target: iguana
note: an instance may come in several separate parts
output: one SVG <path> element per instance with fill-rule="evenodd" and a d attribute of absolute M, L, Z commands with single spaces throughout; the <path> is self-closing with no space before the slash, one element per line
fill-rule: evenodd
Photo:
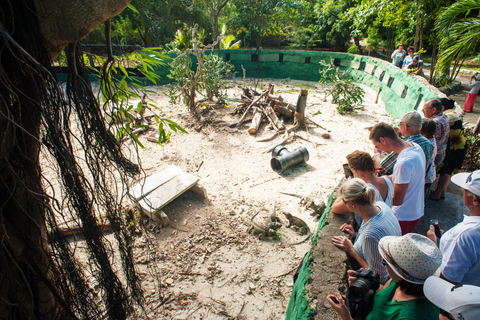
<path fill-rule="evenodd" d="M 300 203 L 306 208 L 308 209 L 312 209 L 313 210 L 311 214 L 311 216 L 321 216 L 323 213 L 326 207 L 325 201 L 320 201 L 320 204 L 316 205 L 314 198 L 309 196 L 304 196 L 297 194 L 289 193 L 280 191 L 279 193 L 299 198 L 301 199 Z"/>
<path fill-rule="evenodd" d="M 253 221 L 254 219 L 258 214 L 261 210 L 254 214 L 250 220 L 251 228 L 247 231 L 250 233 L 258 234 L 260 240 L 264 238 L 265 237 L 271 237 L 275 235 L 276 231 L 277 230 L 282 227 L 283 224 L 280 221 L 280 220 L 276 214 L 275 209 L 274 207 L 274 212 L 267 218 L 265 226 L 262 226 L 258 224 Z"/>
<path fill-rule="evenodd" d="M 290 228 L 292 226 L 296 227 L 296 228 L 301 235 L 306 235 L 305 239 L 297 243 L 294 243 L 294 245 L 300 244 L 304 242 L 310 238 L 311 233 L 310 229 L 306 223 L 301 219 L 297 217 L 292 215 L 293 214 L 283 212 L 283 213 L 289 222 L 289 223 L 286 228 Z"/>

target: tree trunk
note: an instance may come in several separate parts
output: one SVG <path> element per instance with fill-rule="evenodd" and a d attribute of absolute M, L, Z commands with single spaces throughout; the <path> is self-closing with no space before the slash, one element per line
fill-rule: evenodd
<path fill-rule="evenodd" d="M 436 55 L 437 47 L 436 42 L 433 46 L 432 50 L 431 63 L 429 80 L 428 80 L 430 84 L 435 79 L 436 67 L 437 53 Z"/>
<path fill-rule="evenodd" d="M 417 10 L 416 15 L 416 28 L 414 42 L 414 50 L 420 50 L 421 47 L 419 46 L 420 30 L 422 27 L 422 17 L 421 10 L 418 9 L 420 4 L 420 1 L 416 1 L 416 6 Z"/>
<path fill-rule="evenodd" d="M 59 306 L 63 301 L 58 295 L 59 290 L 58 274 L 50 257 L 46 223 L 46 211 L 51 201 L 43 191 L 39 157 L 42 139 L 41 130 L 41 118 L 39 109 L 43 107 L 42 93 L 35 90 L 47 83 L 35 83 L 31 75 L 53 60 L 68 43 L 74 42 L 82 38 L 97 26 L 122 11 L 131 0 L 40 0 L 24 1 L 12 0 L 0 2 L 1 44 L 5 50 L 7 41 L 11 49 L 0 52 L 2 59 L 0 87 L 0 94 L 3 98 L 0 103 L 0 127 L 2 131 L 0 139 L 0 275 L 0 319 L 58 319 L 61 313 L 68 312 L 70 305 Z M 29 28 L 37 25 L 36 20 L 37 16 L 39 21 L 41 37 L 50 56 L 42 56 L 43 50 L 26 52 L 22 47 L 35 35 Z M 10 70 L 22 60 L 35 61 L 38 65 L 25 64 L 25 70 Z M 15 21 L 15 33 L 8 30 L 11 26 L 5 21 Z M 14 42 L 20 46 L 12 48 Z M 24 19 L 30 23 L 21 23 Z M 71 313 L 69 318 L 76 318 Z"/>
<path fill-rule="evenodd" d="M 23 107 L 22 112 L 29 115 L 26 119 L 19 114 L 18 123 L 23 125 L 28 134 L 24 135 L 15 134 L 16 129 L 9 121 L 2 117 L 0 123 L 0 127 L 4 128 L 0 151 L 3 156 L 0 162 L 0 176 L 2 180 L 0 187 L 0 192 L 2 200 L 0 212 L 2 245 L 1 270 L 2 278 L 0 296 L 0 318 L 22 314 L 33 318 L 48 319 L 55 319 L 57 310 L 56 301 L 42 277 L 52 278 L 51 265 L 47 253 L 45 213 L 43 208 L 36 199 L 32 198 L 32 193 L 42 196 L 39 162 L 40 143 L 38 139 L 40 127 L 40 120 L 36 115 L 35 110 L 27 110 Z M 0 104 L 2 114 L 10 114 L 12 110 L 4 104 Z M 31 161 L 19 162 L 23 155 Z M 28 267 L 33 264 L 37 266 L 38 270 L 32 270 Z M 21 312 L 16 310 L 21 304 Z M 7 266 L 14 270 L 6 271 Z"/>
<path fill-rule="evenodd" d="M 214 43 L 218 38 L 219 36 L 218 25 L 218 14 L 220 13 L 215 12 L 214 16 L 212 20 L 212 25 L 213 39 Z M 219 49 L 219 42 L 215 45 L 215 49 Z"/>

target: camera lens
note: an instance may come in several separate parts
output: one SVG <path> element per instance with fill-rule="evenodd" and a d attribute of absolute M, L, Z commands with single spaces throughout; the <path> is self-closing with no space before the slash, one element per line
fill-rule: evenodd
<path fill-rule="evenodd" d="M 371 288 L 371 284 L 369 280 L 365 278 L 359 278 L 351 285 L 350 290 L 350 297 L 353 301 L 358 302 L 360 302 Z"/>

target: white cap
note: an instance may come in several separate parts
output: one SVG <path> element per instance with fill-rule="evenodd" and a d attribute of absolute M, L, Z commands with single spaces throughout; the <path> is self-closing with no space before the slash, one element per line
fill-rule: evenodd
<path fill-rule="evenodd" d="M 477 170 L 471 173 L 459 173 L 451 177 L 451 181 L 462 188 L 478 196 L 480 196 L 480 170 Z"/>
<path fill-rule="evenodd" d="M 456 320 L 476 320 L 480 319 L 480 287 L 469 285 L 455 285 L 445 280 L 435 276 L 430 276 L 425 282 L 423 287 L 424 293 L 428 300 L 441 309 L 453 315 Z"/>

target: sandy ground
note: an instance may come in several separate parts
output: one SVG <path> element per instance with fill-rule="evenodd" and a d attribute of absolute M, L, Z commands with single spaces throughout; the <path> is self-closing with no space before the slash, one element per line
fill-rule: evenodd
<path fill-rule="evenodd" d="M 190 190 L 162 209 L 172 222 L 168 228 L 162 228 L 144 218 L 140 223 L 146 223 L 144 231 L 135 241 L 138 268 L 146 292 L 146 314 L 153 319 L 222 319 L 236 317 L 240 319 L 284 319 L 293 283 L 293 273 L 310 247 L 310 240 L 297 245 L 292 244 L 305 238 L 284 226 L 280 230 L 280 240 L 260 240 L 255 235 L 247 233 L 252 215 L 259 212 L 254 221 L 261 223 L 272 212 L 275 204 L 278 212 L 287 212 L 304 220 L 315 233 L 317 222 L 310 209 L 306 208 L 298 197 L 283 195 L 280 191 L 313 198 L 317 204 L 327 196 L 343 176 L 342 164 L 346 162 L 345 156 L 355 150 L 372 151 L 372 145 L 364 128 L 380 121 L 392 122 L 381 101 L 374 103 L 376 92 L 364 86 L 366 93 L 362 108 L 349 115 L 340 115 L 330 100 L 324 102 L 324 95 L 316 82 L 289 82 L 273 81 L 276 95 L 280 95 L 288 102 L 295 104 L 300 88 L 309 90 L 306 115 L 329 131 L 331 138 L 326 140 L 320 136 L 327 131 L 312 125 L 307 132 L 303 129 L 296 133 L 309 141 L 297 138 L 285 146 L 291 151 L 301 146 L 306 147 L 310 157 L 308 162 L 286 171 L 280 176 L 270 166 L 271 153 L 265 151 L 282 141 L 281 135 L 269 142 L 255 142 L 273 132 L 265 122 L 255 137 L 246 132 L 248 125 L 233 129 L 227 126 L 239 120 L 239 115 L 230 115 L 237 103 L 228 108 L 212 108 L 205 115 L 217 120 L 198 132 L 194 128 L 198 125 L 185 106 L 170 106 L 160 87 L 149 87 L 158 94 L 150 96 L 160 109 L 157 113 L 176 122 L 190 132 L 173 134 L 171 143 L 163 146 L 146 141 L 146 133 L 139 138 L 146 147 L 139 152 L 143 168 L 148 176 L 172 164 L 199 177 L 208 194 L 207 200 Z M 228 98 L 240 98 L 241 82 L 229 82 Z M 288 224 L 283 215 L 279 214 L 282 224 Z M 147 318 L 144 314 L 138 313 L 133 318 Z"/>
<path fill-rule="evenodd" d="M 183 105 L 170 105 L 162 87 L 148 87 L 156 93 L 149 96 L 159 108 L 156 114 L 174 121 L 187 130 L 189 134 L 177 133 L 172 135 L 171 143 L 163 146 L 147 141 L 146 136 L 154 131 L 138 136 L 145 148 L 138 151 L 146 177 L 151 175 L 170 165 L 175 165 L 199 178 L 208 195 L 206 199 L 195 193 L 188 191 L 162 209 L 170 219 L 170 226 L 163 228 L 143 216 L 138 222 L 135 249 L 136 262 L 146 296 L 145 311 L 137 310 L 131 319 L 284 319 L 293 284 L 294 271 L 310 248 L 310 240 L 294 245 L 305 238 L 294 231 L 286 228 L 287 221 L 280 212 L 287 212 L 304 220 L 314 233 L 317 227 L 317 221 L 311 208 L 306 207 L 300 197 L 309 197 L 318 205 L 338 183 L 343 175 L 342 164 L 346 162 L 345 156 L 355 150 L 371 152 L 373 147 L 364 128 L 380 121 L 392 123 L 392 118 L 385 112 L 383 102 L 373 103 L 377 93 L 365 86 L 364 104 L 352 114 L 340 115 L 330 100 L 324 101 L 324 95 L 317 82 L 283 81 L 263 82 L 265 87 L 272 82 L 275 87 L 275 94 L 283 97 L 285 101 L 295 104 L 300 89 L 309 89 L 306 115 L 327 130 L 311 125 L 308 131 L 301 129 L 296 134 L 300 137 L 284 145 L 291 151 L 301 146 L 308 149 L 309 161 L 279 175 L 270 167 L 271 153 L 267 151 L 277 145 L 284 138 L 280 135 L 268 142 L 256 142 L 274 132 L 265 121 L 256 136 L 247 134 L 248 124 L 237 128 L 227 126 L 238 121 L 241 115 L 231 115 L 238 103 L 233 102 L 229 108 L 217 107 L 205 109 L 204 116 L 214 120 L 197 132 L 198 123 Z M 261 224 L 273 211 L 274 205 L 284 226 L 279 230 L 280 240 L 262 239 L 248 232 L 251 217 L 258 212 L 255 221 Z M 229 82 L 228 95 L 229 99 L 240 99 L 242 82 Z M 478 117 L 478 110 L 464 118 L 467 125 L 474 125 Z M 468 90 L 452 96 L 462 107 Z M 71 241 L 80 253 L 85 243 Z M 47 175 L 53 174 L 53 168 L 44 168 Z M 328 131 L 331 139 L 321 138 Z M 126 142 L 125 147 L 132 148 L 131 142 Z M 295 194 L 299 197 L 286 195 L 279 192 Z M 252 80 L 247 85 L 254 87 Z"/>

